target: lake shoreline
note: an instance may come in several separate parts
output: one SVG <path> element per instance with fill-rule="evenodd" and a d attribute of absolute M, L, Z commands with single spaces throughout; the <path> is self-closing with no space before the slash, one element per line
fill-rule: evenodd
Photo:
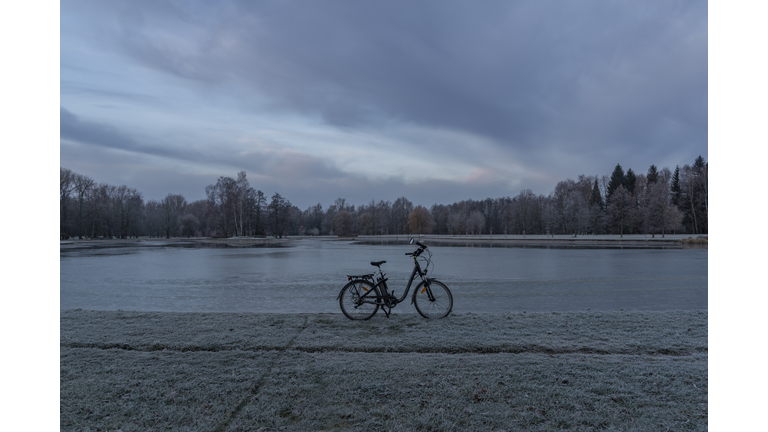
<path fill-rule="evenodd" d="M 413 235 L 417 240 L 438 245 L 467 245 L 476 244 L 489 245 L 532 246 L 610 248 L 708 248 L 708 235 L 688 235 L 672 234 L 655 236 L 639 234 L 621 236 L 617 235 L 508 235 L 500 234 L 475 236 L 469 235 L 460 236 L 440 235 Z M 147 237 L 124 239 L 69 239 L 60 241 L 61 247 L 112 245 L 145 243 L 150 244 L 177 243 L 196 243 L 209 245 L 250 246 L 285 246 L 294 241 L 351 241 L 369 244 L 398 243 L 407 244 L 411 235 L 384 235 L 376 236 L 360 235 L 358 236 L 290 236 L 281 238 L 269 237 L 234 237 L 226 238 L 192 237 L 151 238 Z"/>
<path fill-rule="evenodd" d="M 707 310 L 658 312 L 601 311 L 540 313 L 453 314 L 443 320 L 427 320 L 415 315 L 376 316 L 368 321 L 350 321 L 341 314 L 167 313 L 155 312 L 64 310 L 60 312 L 61 430 L 170 429 L 239 431 L 252 430 L 365 430 L 462 429 L 467 430 L 553 428 L 644 430 L 659 428 L 700 430 L 707 428 L 707 402 L 708 314 Z"/>

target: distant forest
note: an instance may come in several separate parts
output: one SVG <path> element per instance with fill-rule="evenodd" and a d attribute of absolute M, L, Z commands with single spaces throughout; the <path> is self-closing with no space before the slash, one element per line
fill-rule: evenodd
<path fill-rule="evenodd" d="M 536 195 L 526 188 L 516 196 L 462 201 L 447 205 L 435 204 L 428 208 L 413 205 L 406 197 L 354 206 L 339 198 L 325 209 L 320 203 L 302 211 L 277 192 L 269 197 L 249 184 L 244 171 L 233 178 L 223 176 L 205 188 L 206 199 L 189 202 L 181 195 L 169 194 L 160 201 L 143 199 L 141 192 L 129 187 L 101 183 L 65 168 L 60 168 L 60 238 L 198 237 L 329 235 L 438 234 L 467 235 L 502 234 L 655 234 L 674 233 L 708 234 L 708 164 L 700 155 L 692 165 L 677 166 L 674 171 L 652 165 L 645 173 L 637 174 L 631 168 L 625 172 L 619 163 L 609 176 L 586 176 L 560 181 L 549 195 Z"/>

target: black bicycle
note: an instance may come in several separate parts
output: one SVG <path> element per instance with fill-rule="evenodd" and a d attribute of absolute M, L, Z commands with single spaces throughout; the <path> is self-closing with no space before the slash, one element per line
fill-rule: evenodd
<path fill-rule="evenodd" d="M 378 272 L 364 275 L 346 275 L 350 282 L 343 287 L 338 296 L 342 312 L 350 319 L 359 320 L 367 320 L 374 316 L 380 307 L 389 318 L 392 308 L 404 301 L 417 274 L 422 280 L 416 287 L 412 297 L 412 302 L 415 306 L 417 311 L 425 318 L 443 318 L 451 312 L 453 303 L 451 292 L 445 284 L 427 276 L 432 254 L 425 245 L 411 238 L 409 244 L 415 244 L 419 246 L 415 252 L 404 254 L 414 257 L 414 268 L 402 297 L 397 298 L 394 291 L 388 291 L 386 274 L 381 270 L 381 265 L 387 261 L 373 261 L 369 264 L 378 268 Z M 423 269 L 418 261 L 419 256 L 426 264 Z M 421 256 L 425 251 L 427 256 Z"/>

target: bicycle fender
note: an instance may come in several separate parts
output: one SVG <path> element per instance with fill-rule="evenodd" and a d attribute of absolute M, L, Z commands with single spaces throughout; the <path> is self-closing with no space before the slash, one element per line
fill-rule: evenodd
<path fill-rule="evenodd" d="M 336 300 L 339 300 L 341 295 L 341 294 L 348 285 L 358 282 L 369 282 L 363 279 L 357 279 L 349 282 L 340 290 L 338 296 L 337 294 Z"/>
<path fill-rule="evenodd" d="M 336 298 L 336 300 L 339 300 L 341 295 L 341 294 L 348 285 L 357 281 L 355 280 L 348 282 L 348 284 L 345 284 L 339 292 L 339 293 Z"/>

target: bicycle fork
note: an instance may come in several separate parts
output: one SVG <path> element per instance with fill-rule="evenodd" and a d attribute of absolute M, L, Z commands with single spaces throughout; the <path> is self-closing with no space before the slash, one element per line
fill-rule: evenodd
<path fill-rule="evenodd" d="M 426 291 L 428 299 L 432 302 L 434 302 L 435 298 L 433 294 L 430 286 L 431 284 L 431 280 L 429 279 L 425 279 L 424 281 L 424 285 L 421 289 L 420 293 L 424 293 Z"/>

